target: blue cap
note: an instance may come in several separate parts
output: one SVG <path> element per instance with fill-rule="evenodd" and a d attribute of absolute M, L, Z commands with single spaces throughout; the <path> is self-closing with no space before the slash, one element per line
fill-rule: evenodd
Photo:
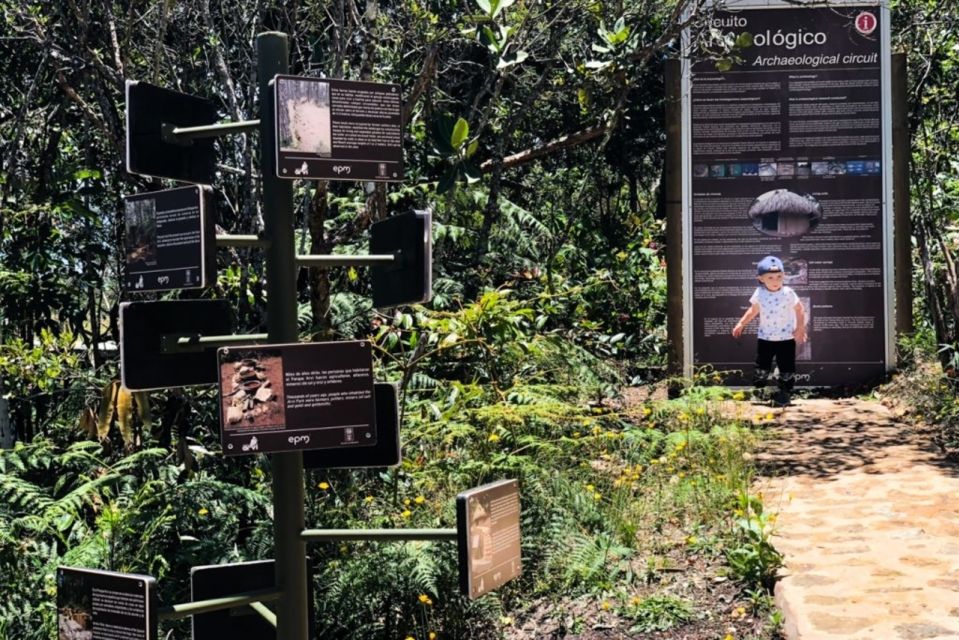
<path fill-rule="evenodd" d="M 774 256 L 767 256 L 761 259 L 757 265 L 757 275 L 761 276 L 762 275 L 773 272 L 784 272 L 784 267 L 782 261 L 778 258 Z"/>

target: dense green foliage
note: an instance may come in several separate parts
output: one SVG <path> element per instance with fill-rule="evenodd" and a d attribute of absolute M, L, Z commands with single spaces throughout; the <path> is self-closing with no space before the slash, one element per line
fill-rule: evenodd
<path fill-rule="evenodd" d="M 132 395 L 115 385 L 123 234 L 122 195 L 169 186 L 124 172 L 123 80 L 142 80 L 211 98 L 226 121 L 257 117 L 253 35 L 272 28 L 290 34 L 292 73 L 397 82 L 404 87 L 406 182 L 388 187 L 345 183 L 296 183 L 297 243 L 301 253 L 364 253 L 370 224 L 390 212 L 429 207 L 434 215 L 434 297 L 431 303 L 383 315 L 370 308 L 368 276 L 354 269 L 301 271 L 298 318 L 303 339 L 370 337 L 377 346 L 377 378 L 399 382 L 402 391 L 404 463 L 394 470 L 310 474 L 307 521 L 316 526 L 452 526 L 454 494 L 484 481 L 516 476 L 523 488 L 524 578 L 496 595 L 471 603 L 457 596 L 454 550 L 439 544 L 313 546 L 319 637 L 496 638 L 518 612 L 540 606 L 565 633 L 567 598 L 586 598 L 637 634 L 698 619 L 697 605 L 660 588 L 676 554 L 718 562 L 760 601 L 782 559 L 768 543 L 773 519 L 748 492 L 756 427 L 726 396 L 693 384 L 679 400 L 629 404 L 615 398 L 625 385 L 662 377 L 665 363 L 665 254 L 661 178 L 665 137 L 662 62 L 675 52 L 682 9 L 701 17 L 703 2 L 474 0 L 42 1 L 0 0 L 0 316 L 0 392 L 8 401 L 20 443 L 0 460 L 0 638 L 51 638 L 55 567 L 64 564 L 149 573 L 158 578 L 165 603 L 187 600 L 189 566 L 268 557 L 272 554 L 271 462 L 265 457 L 226 460 L 219 453 L 216 399 L 210 388 Z M 959 308 L 953 237 L 957 190 L 956 7 L 952 0 L 893 2 L 897 45 L 909 52 L 914 219 L 921 289 L 919 339 L 954 372 Z M 217 175 L 217 224 L 233 234 L 262 230 L 256 135 L 218 141 L 223 171 Z M 239 332 L 264 330 L 265 271 L 260 251 L 220 250 L 216 287 L 166 296 L 228 299 L 236 311 Z M 162 297 L 123 293 L 123 300 Z M 167 627 L 182 638 L 186 625 Z"/>

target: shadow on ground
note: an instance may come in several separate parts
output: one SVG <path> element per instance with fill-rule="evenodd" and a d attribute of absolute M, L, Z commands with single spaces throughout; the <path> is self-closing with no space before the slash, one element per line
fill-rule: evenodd
<path fill-rule="evenodd" d="M 760 474 L 767 477 L 804 475 L 815 478 L 828 478 L 849 470 L 859 469 L 866 473 L 879 472 L 875 467 L 893 448 L 906 446 L 918 448 L 924 452 L 923 461 L 950 475 L 959 476 L 959 466 L 942 459 L 942 454 L 936 446 L 916 432 L 912 426 L 896 418 L 889 410 L 875 402 L 865 402 L 855 399 L 817 399 L 799 399 L 779 413 L 775 427 L 776 432 L 757 457 L 757 464 Z"/>

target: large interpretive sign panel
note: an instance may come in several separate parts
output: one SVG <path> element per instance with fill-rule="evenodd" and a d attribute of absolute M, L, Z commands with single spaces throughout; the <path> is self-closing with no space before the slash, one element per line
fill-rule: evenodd
<path fill-rule="evenodd" d="M 749 374 L 756 355 L 756 320 L 738 340 L 730 335 L 756 287 L 756 263 L 767 254 L 781 258 L 786 268 L 786 284 L 796 291 L 805 308 L 808 341 L 797 349 L 797 381 L 802 385 L 860 384 L 885 374 L 889 357 L 890 240 L 887 230 L 891 214 L 887 188 L 888 163 L 883 64 L 888 58 L 882 43 L 884 13 L 878 6 L 837 6 L 805 8 L 767 2 L 757 7 L 715 12 L 710 26 L 752 44 L 742 50 L 731 68 L 720 70 L 715 61 L 699 60 L 688 67 L 685 113 L 688 130 L 685 163 L 686 187 L 685 214 L 687 329 L 687 364 Z M 730 373 L 732 383 L 747 380 L 743 374 Z"/>

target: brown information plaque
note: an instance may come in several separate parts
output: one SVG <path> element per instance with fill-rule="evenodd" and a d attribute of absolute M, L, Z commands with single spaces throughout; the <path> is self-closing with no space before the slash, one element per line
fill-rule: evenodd
<path fill-rule="evenodd" d="M 150 576 L 65 567 L 57 567 L 57 622 L 59 639 L 82 640 L 157 640 L 157 601 L 154 578 Z"/>
<path fill-rule="evenodd" d="M 475 488 L 459 494 L 456 502 L 461 592 L 472 600 L 498 588 L 521 574 L 520 517 L 520 498 L 517 480 L 504 480 Z"/>
<path fill-rule="evenodd" d="M 402 98 L 400 85 L 279 75 L 274 79 L 274 94 L 276 114 L 277 174 L 279 178 L 366 181 L 403 181 L 403 145 Z"/>
<path fill-rule="evenodd" d="M 372 347 L 368 341 L 341 341 L 335 342 L 231 348 L 218 349 L 221 426 L 221 438 L 224 454 L 230 456 L 298 450 L 350 448 L 376 445 L 377 440 L 372 368 Z"/>
<path fill-rule="evenodd" d="M 206 287 L 215 272 L 215 252 L 212 210 L 212 191 L 209 187 L 191 186 L 181 188 L 145 193 L 125 197 L 124 217 L 125 221 L 126 274 L 123 280 L 125 290 L 141 292 Z"/>
<path fill-rule="evenodd" d="M 232 596 L 238 593 L 275 588 L 275 560 L 262 560 L 229 564 L 197 566 L 190 570 L 192 602 Z M 192 640 L 277 640 L 276 628 L 248 605 L 233 608 L 192 615 Z M 307 580 L 307 602 L 310 609 L 309 619 L 313 620 L 313 580 Z M 307 576 L 313 576 L 312 561 L 307 557 Z M 314 640 L 315 633 L 311 624 L 309 640 Z M 274 603 L 269 606 L 275 608 Z"/>
<path fill-rule="evenodd" d="M 227 300 L 162 300 L 121 303 L 119 312 L 121 381 L 128 390 L 165 389 L 197 385 L 211 385 L 217 382 L 217 359 L 214 347 L 194 350 L 176 348 L 177 337 L 228 335 L 233 332 L 232 310 Z"/>
<path fill-rule="evenodd" d="M 196 139 L 188 143 L 169 139 L 163 129 L 211 125 L 219 119 L 214 102 L 201 97 L 174 91 L 142 82 L 127 80 L 126 85 L 126 168 L 129 173 L 201 184 L 211 184 L 214 180 L 216 161 L 216 149 L 212 138 Z"/>
<path fill-rule="evenodd" d="M 370 253 L 375 254 L 392 254 L 396 257 L 393 263 L 373 266 L 371 270 L 373 306 L 377 308 L 384 308 L 426 302 L 432 297 L 432 252 L 431 215 L 429 211 L 415 211 L 393 216 L 373 224 L 370 231 Z"/>

